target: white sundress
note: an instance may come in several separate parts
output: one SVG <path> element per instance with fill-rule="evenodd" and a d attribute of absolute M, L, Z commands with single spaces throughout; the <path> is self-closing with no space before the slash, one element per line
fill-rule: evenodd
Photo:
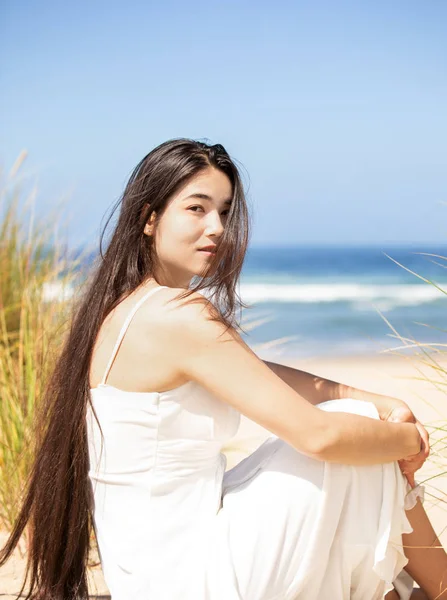
<path fill-rule="evenodd" d="M 127 328 L 136 311 L 149 296 L 166 285 L 151 290 L 136 303 L 122 327 L 101 384 L 89 391 L 105 440 L 101 451 L 101 435 L 89 405 L 87 413 L 89 480 L 93 494 L 93 516 L 103 574 L 113 600 L 379 600 L 395 586 L 402 600 L 409 600 L 414 581 L 403 569 L 408 561 L 403 552 L 401 535 L 413 531 L 404 511 L 414 506 L 418 495 L 423 501 L 423 486 L 411 489 L 396 462 L 358 467 L 320 461 L 306 457 L 274 434 L 232 469 L 225 472 L 226 458 L 220 449 L 238 432 L 241 413 L 219 400 L 194 381 L 165 392 L 128 392 L 106 384 L 106 379 Z M 379 418 L 374 404 L 344 398 L 316 405 L 323 410 L 348 412 Z"/>

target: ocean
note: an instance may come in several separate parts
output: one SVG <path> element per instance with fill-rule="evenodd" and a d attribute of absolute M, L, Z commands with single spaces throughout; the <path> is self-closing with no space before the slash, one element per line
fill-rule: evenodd
<path fill-rule="evenodd" d="M 245 341 L 266 359 L 270 357 L 304 358 L 322 356 L 365 355 L 383 353 L 408 354 L 410 343 L 429 343 L 432 351 L 447 343 L 446 312 L 447 306 L 447 257 L 447 246 L 437 247 L 323 247 L 296 246 L 285 248 L 252 247 L 248 251 L 241 278 L 240 297 L 252 306 L 242 312 L 242 324 L 257 321 L 257 326 L 243 336 Z M 438 285 L 440 289 L 420 279 L 418 275 Z"/>
<path fill-rule="evenodd" d="M 308 246 L 276 247 L 249 247 L 240 279 L 239 296 L 250 307 L 242 310 L 241 323 L 246 332 L 241 336 L 263 359 L 361 355 L 392 353 L 405 354 L 413 351 L 410 346 L 415 343 L 429 344 L 430 351 L 442 350 L 447 343 L 446 315 L 447 311 L 447 246 L 415 246 L 409 247 L 312 247 Z M 61 294 L 57 287 L 48 290 L 48 299 Z M 87 268 L 92 259 L 91 254 L 81 268 Z M 439 287 L 423 281 L 420 277 L 431 281 Z"/>

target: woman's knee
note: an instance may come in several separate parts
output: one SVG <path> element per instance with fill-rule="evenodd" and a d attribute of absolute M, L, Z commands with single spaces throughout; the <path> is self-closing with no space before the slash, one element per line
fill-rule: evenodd
<path fill-rule="evenodd" d="M 373 403 L 361 400 L 357 400 L 348 398 L 338 399 L 326 401 L 315 405 L 316 407 L 329 412 L 343 412 L 365 416 L 372 418 L 379 419 L 379 414 L 377 408 Z"/>

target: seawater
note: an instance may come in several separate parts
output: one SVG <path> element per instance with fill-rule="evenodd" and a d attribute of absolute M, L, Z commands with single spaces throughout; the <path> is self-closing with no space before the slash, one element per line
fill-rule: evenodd
<path fill-rule="evenodd" d="M 303 247 L 298 246 L 278 248 L 256 247 L 250 248 L 246 257 L 239 290 L 241 298 L 252 306 L 242 312 L 242 324 L 257 321 L 258 325 L 244 336 L 245 341 L 263 356 L 305 357 L 362 354 L 395 353 L 404 354 L 411 351 L 410 346 L 416 342 L 430 344 L 429 349 L 442 348 L 441 344 L 447 344 L 446 312 L 447 304 L 447 246 L 413 246 L 411 247 Z M 421 279 L 430 280 L 441 289 Z M 275 345 L 274 340 L 282 342 Z"/>
<path fill-rule="evenodd" d="M 241 311 L 241 322 L 246 331 L 243 335 L 244 340 L 263 358 L 298 358 L 363 354 L 393 353 L 404 354 L 411 351 L 411 345 L 417 342 L 427 344 L 430 351 L 443 350 L 447 342 L 447 246 L 424 246 L 415 244 L 410 247 L 329 247 L 313 246 L 267 247 L 250 247 L 247 253 L 238 289 L 241 298 L 250 307 Z M 49 300 L 61 296 L 61 290 L 55 285 L 49 287 L 46 295 Z M 95 256 L 91 255 L 81 265 L 81 270 L 87 270 Z"/>

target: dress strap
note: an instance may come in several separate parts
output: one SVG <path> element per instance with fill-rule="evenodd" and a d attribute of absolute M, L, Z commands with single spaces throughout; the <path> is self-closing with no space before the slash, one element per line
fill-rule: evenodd
<path fill-rule="evenodd" d="M 121 329 L 116 342 L 102 380 L 101 385 L 105 385 L 106 380 L 115 358 L 118 350 L 126 332 L 131 321 L 135 314 L 139 308 L 149 296 L 161 289 L 168 286 L 160 286 L 155 288 L 148 291 L 134 306 L 128 315 Z"/>

